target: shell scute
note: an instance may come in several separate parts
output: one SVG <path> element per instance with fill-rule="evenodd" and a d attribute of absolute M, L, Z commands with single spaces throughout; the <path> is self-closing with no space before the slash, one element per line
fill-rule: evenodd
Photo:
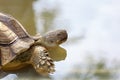
<path fill-rule="evenodd" d="M 9 61 L 12 60 L 12 58 L 14 58 L 15 57 L 15 54 L 11 51 L 10 47 L 7 46 L 7 47 L 3 47 L 1 48 L 1 53 L 4 53 L 4 54 L 1 54 L 1 63 L 3 65 L 7 64 Z M 14 57 L 13 57 L 14 56 Z"/>
<path fill-rule="evenodd" d="M 8 27 L 1 22 L 0 23 L 0 44 L 8 44 L 16 38 L 17 36 L 15 33 L 10 30 L 9 29 Z"/>
<path fill-rule="evenodd" d="M 4 24 L 5 25 L 10 29 L 20 38 L 25 37 L 29 35 L 22 25 L 15 19 L 11 16 L 3 14 L 4 13 L 0 13 L 0 22 L 3 22 Z"/>
<path fill-rule="evenodd" d="M 0 14 L 0 60 L 1 58 L 0 64 L 3 66 L 8 63 L 16 57 L 16 56 L 30 48 L 31 45 L 34 44 L 34 39 L 32 39 L 22 25 L 15 19 L 11 16 L 1 13 Z"/>

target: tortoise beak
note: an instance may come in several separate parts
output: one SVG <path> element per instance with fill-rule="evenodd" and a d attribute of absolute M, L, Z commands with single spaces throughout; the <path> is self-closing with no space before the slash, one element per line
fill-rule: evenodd
<path fill-rule="evenodd" d="M 67 32 L 66 30 L 57 30 L 58 33 L 57 34 L 58 39 L 57 42 L 58 43 L 60 44 L 66 41 L 68 37 Z"/>

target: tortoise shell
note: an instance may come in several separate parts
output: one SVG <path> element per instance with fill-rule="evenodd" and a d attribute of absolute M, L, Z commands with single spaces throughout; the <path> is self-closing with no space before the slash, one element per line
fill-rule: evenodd
<path fill-rule="evenodd" d="M 23 27 L 17 20 L 12 17 L 8 15 L 6 15 L 2 13 L 0 13 L 0 60 L 1 58 L 0 63 L 0 65 L 4 65 L 11 61 L 12 60 L 19 54 L 25 51 L 33 44 L 34 44 L 34 39 L 31 38 L 27 32 Z"/>

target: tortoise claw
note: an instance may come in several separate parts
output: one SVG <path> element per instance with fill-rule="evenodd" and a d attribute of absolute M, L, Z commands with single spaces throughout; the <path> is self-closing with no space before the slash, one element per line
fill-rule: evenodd
<path fill-rule="evenodd" d="M 54 63 L 53 63 L 53 60 L 49 56 L 48 54 L 49 54 L 45 48 L 41 46 L 35 46 L 34 51 L 33 53 L 34 55 L 32 55 L 31 60 L 33 66 L 33 65 L 36 71 L 41 74 L 48 74 L 48 73 L 53 73 L 55 70 L 54 70 Z M 46 50 L 46 51 L 45 50 Z M 45 52 L 45 53 L 44 53 Z"/>

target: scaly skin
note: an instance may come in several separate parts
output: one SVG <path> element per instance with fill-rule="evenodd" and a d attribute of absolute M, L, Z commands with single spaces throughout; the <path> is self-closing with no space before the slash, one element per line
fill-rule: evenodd
<path fill-rule="evenodd" d="M 43 47 L 38 45 L 33 48 L 33 52 L 32 56 L 30 60 L 31 64 L 32 64 L 36 71 L 37 72 L 41 74 L 41 73 L 44 74 L 52 73 L 56 70 L 54 70 L 54 65 L 53 61 L 49 56 L 49 52 Z"/>

